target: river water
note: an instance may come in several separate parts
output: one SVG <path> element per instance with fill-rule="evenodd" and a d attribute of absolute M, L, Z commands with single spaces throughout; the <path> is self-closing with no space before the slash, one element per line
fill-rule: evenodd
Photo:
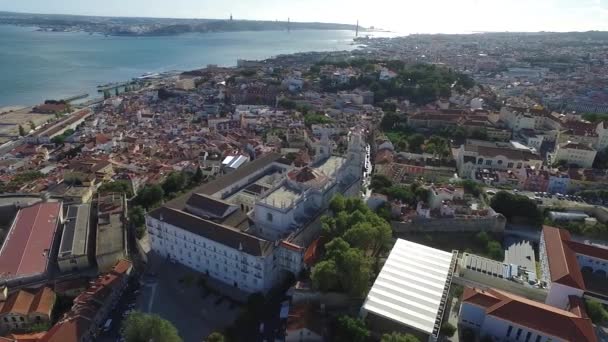
<path fill-rule="evenodd" d="M 147 37 L 119 37 L 79 32 L 38 32 L 36 28 L 0 25 L 0 107 L 12 105 L 34 105 L 46 99 L 64 98 L 84 93 L 97 97 L 97 85 L 128 80 L 146 73 L 199 68 L 211 64 L 226 66 L 236 65 L 237 59 L 262 59 L 282 54 L 309 51 L 326 51 L 349 50 L 355 47 L 352 43 L 354 36 L 352 31 L 301 30 L 289 32 L 279 31 L 209 33 L 196 33 L 173 36 Z"/>

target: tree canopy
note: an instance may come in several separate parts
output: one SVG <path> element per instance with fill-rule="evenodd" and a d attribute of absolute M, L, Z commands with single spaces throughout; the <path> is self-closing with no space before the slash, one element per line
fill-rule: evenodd
<path fill-rule="evenodd" d="M 338 341 L 361 342 L 365 342 L 370 335 L 369 331 L 362 320 L 350 317 L 351 316 L 341 316 L 336 321 L 333 333 L 333 340 Z"/>
<path fill-rule="evenodd" d="M 355 297 L 360 298 L 365 295 L 369 285 L 372 273 L 373 256 L 385 251 L 390 244 L 392 237 L 392 230 L 388 222 L 373 212 L 358 198 L 344 198 L 339 194 L 329 203 L 335 216 L 325 216 L 321 218 L 324 236 L 331 240 L 325 245 L 325 258 L 313 267 L 311 277 L 314 287 L 323 291 L 344 291 Z"/>
<path fill-rule="evenodd" d="M 383 334 L 381 338 L 381 342 L 420 342 L 420 340 L 415 336 L 411 334 L 403 334 L 395 332 L 394 332 L 390 334 Z"/>
<path fill-rule="evenodd" d="M 521 218 L 526 220 L 530 223 L 539 225 L 542 224 L 542 215 L 535 202 L 526 196 L 514 194 L 504 191 L 500 191 L 491 199 L 491 207 L 497 212 L 503 214 L 510 222 L 515 218 Z"/>
<path fill-rule="evenodd" d="M 182 340 L 179 335 L 177 329 L 168 321 L 157 315 L 138 312 L 134 312 L 128 315 L 122 326 L 122 332 L 127 342 L 148 342 L 152 341 L 175 342 L 181 342 Z"/>
<path fill-rule="evenodd" d="M 128 197 L 130 197 L 134 194 L 132 193 L 130 182 L 123 180 L 116 180 L 116 181 L 104 183 L 99 187 L 98 192 L 103 193 L 120 193 L 124 194 Z"/>
<path fill-rule="evenodd" d="M 162 201 L 164 194 L 163 188 L 159 185 L 155 184 L 156 185 L 147 185 L 142 188 L 139 192 L 135 200 L 136 203 L 144 207 L 144 208 L 149 209 L 156 204 Z"/>

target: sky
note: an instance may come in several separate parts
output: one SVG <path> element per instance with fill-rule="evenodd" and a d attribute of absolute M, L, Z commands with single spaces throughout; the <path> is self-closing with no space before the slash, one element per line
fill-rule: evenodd
<path fill-rule="evenodd" d="M 564 31 L 608 30 L 608 0 L 335 0 L 98 0 L 0 0 L 0 11 L 12 11 L 37 13 L 77 14 L 88 15 L 186 18 L 228 18 L 231 12 L 235 19 L 270 20 L 285 20 L 289 17 L 293 21 L 306 22 L 310 21 L 348 23 L 355 24 L 358 19 L 361 25 L 367 27 L 373 26 L 401 33 L 464 33 L 482 31 Z"/>

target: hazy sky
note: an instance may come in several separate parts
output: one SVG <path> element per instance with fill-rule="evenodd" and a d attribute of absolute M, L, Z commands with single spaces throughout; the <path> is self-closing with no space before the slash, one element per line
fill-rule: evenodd
<path fill-rule="evenodd" d="M 359 18 L 361 25 L 381 27 L 403 33 L 434 33 L 439 32 L 452 33 L 476 31 L 537 31 L 608 30 L 608 0 L 337 0 L 98 0 L 0 0 L 0 10 L 25 12 L 123 16 L 167 17 L 194 18 L 228 18 L 231 12 L 235 19 L 252 19 L 285 20 L 288 16 L 293 21 L 312 21 L 354 23 Z"/>

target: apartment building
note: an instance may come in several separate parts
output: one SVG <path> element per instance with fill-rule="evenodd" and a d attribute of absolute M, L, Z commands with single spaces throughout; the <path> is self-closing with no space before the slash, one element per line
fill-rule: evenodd
<path fill-rule="evenodd" d="M 587 315 L 584 303 L 581 299 L 575 296 L 570 296 L 566 307 L 562 309 L 527 299 L 507 292 L 491 288 L 486 290 L 468 287 L 464 289 L 459 316 L 459 325 L 473 330 L 483 337 L 487 337 L 493 341 L 553 342 L 572 342 L 576 341 L 595 342 L 597 338 L 591 321 Z"/>
<path fill-rule="evenodd" d="M 591 168 L 596 157 L 597 151 L 588 145 L 581 143 L 569 142 L 565 142 L 567 143 L 558 144 L 555 151 L 554 156 L 554 162 L 565 161 L 569 165 L 573 164 L 583 168 Z"/>
<path fill-rule="evenodd" d="M 539 154 L 524 146 L 515 142 L 503 143 L 505 142 L 491 142 L 478 140 L 468 139 L 456 152 L 455 158 L 457 163 L 458 174 L 462 177 L 467 178 L 472 178 L 475 171 L 480 168 L 485 169 L 489 168 L 503 170 L 519 170 L 528 168 L 539 169 L 542 165 L 542 159 Z"/>
<path fill-rule="evenodd" d="M 546 300 L 547 304 L 561 308 L 567 308 L 571 296 L 582 298 L 583 296 L 594 298 L 605 303 L 607 298 L 605 290 L 608 284 L 608 279 L 605 275 L 608 271 L 608 249 L 595 246 L 572 240 L 570 233 L 566 230 L 548 226 L 543 226 L 539 247 L 541 274 L 539 278 L 546 284 L 549 291 Z"/>

